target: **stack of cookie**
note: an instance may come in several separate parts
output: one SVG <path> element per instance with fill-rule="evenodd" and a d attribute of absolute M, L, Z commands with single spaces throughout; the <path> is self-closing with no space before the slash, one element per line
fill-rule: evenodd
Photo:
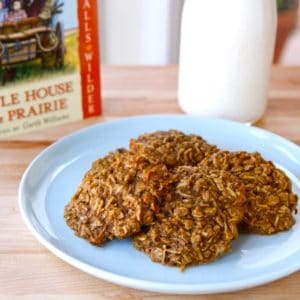
<path fill-rule="evenodd" d="M 202 137 L 192 134 L 188 135 L 178 131 L 172 130 L 145 134 L 130 141 L 130 150 L 119 149 L 94 162 L 91 168 L 85 176 L 77 191 L 65 209 L 65 220 L 77 235 L 86 239 L 98 246 L 108 240 L 132 237 L 135 247 L 149 255 L 153 261 L 168 265 L 178 266 L 182 269 L 190 265 L 212 262 L 230 250 L 232 242 L 241 231 L 253 232 L 261 234 L 270 234 L 290 229 L 295 222 L 293 215 L 296 211 L 297 197 L 293 192 L 289 178 L 271 162 L 264 160 L 259 153 L 235 152 L 222 151 L 215 146 L 208 144 Z"/>

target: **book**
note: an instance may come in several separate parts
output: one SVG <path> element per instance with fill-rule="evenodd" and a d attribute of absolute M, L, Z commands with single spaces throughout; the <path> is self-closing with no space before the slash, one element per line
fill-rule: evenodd
<path fill-rule="evenodd" d="M 0 139 L 11 135 L 61 124 L 99 115 L 101 114 L 100 56 L 99 45 L 98 12 L 97 1 L 84 0 L 0 0 Z"/>

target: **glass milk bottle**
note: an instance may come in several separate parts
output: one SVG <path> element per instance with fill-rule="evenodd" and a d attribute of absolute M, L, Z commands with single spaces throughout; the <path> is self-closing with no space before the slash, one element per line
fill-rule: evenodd
<path fill-rule="evenodd" d="M 216 0 L 186 0 L 183 10 L 182 23 L 179 75 L 179 90 L 178 94 L 180 107 L 187 113 L 198 115 L 225 118 L 248 123 L 252 123 L 261 118 L 266 108 L 269 77 L 273 57 L 277 20 L 276 0 L 232 0 L 228 1 Z"/>

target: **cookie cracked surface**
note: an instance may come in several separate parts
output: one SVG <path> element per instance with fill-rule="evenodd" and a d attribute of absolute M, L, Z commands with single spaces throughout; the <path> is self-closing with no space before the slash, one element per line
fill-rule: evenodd
<path fill-rule="evenodd" d="M 205 166 L 209 168 L 216 168 L 228 171 L 237 176 L 244 183 L 246 190 L 246 196 L 247 200 L 246 207 L 245 216 L 241 225 L 242 230 L 263 234 L 271 234 L 289 229 L 294 225 L 295 221 L 293 215 L 296 211 L 298 198 L 292 191 L 292 187 L 290 179 L 286 176 L 284 172 L 276 167 L 273 163 L 264 159 L 259 153 L 237 152 L 220 151 L 207 158 L 200 163 L 200 166 Z"/>
<path fill-rule="evenodd" d="M 130 148 L 133 153 L 137 153 L 152 163 L 164 163 L 168 168 L 172 168 L 184 165 L 194 166 L 201 162 L 205 157 L 217 151 L 218 151 L 217 147 L 209 144 L 201 137 L 197 135 L 191 134 L 188 135 L 176 130 L 171 130 L 167 131 L 158 131 L 140 136 L 136 139 L 131 139 L 130 144 Z"/>
<path fill-rule="evenodd" d="M 139 231 L 142 225 L 149 224 L 153 221 L 154 216 L 158 209 L 159 202 L 164 190 L 164 184 L 167 184 L 169 174 L 166 168 L 162 165 L 151 165 L 142 159 L 133 155 L 126 150 L 120 149 L 109 154 L 105 157 L 94 162 L 91 169 L 87 172 L 77 191 L 65 209 L 65 218 L 68 225 L 74 230 L 77 235 L 90 241 L 91 243 L 99 245 L 106 241 L 114 238 L 123 239 Z"/>
<path fill-rule="evenodd" d="M 245 199 L 244 188 L 240 181 L 234 176 L 227 172 L 215 170 L 207 170 L 195 167 L 185 167 L 178 167 L 174 172 L 175 184 L 162 203 L 160 211 L 151 225 L 146 227 L 145 231 L 139 234 L 134 237 L 134 244 L 137 249 L 143 251 L 150 256 L 153 261 L 168 265 L 177 266 L 183 270 L 186 266 L 211 262 L 215 260 L 230 250 L 232 241 L 236 238 L 238 234 L 237 225 L 244 216 L 244 203 Z"/>

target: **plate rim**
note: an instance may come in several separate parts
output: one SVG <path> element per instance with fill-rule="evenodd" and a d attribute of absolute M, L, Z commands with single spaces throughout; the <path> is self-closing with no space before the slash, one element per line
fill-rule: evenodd
<path fill-rule="evenodd" d="M 24 194 L 24 187 L 29 173 L 36 163 L 45 155 L 54 148 L 77 136 L 83 135 L 87 132 L 96 128 L 118 123 L 121 124 L 130 120 L 161 118 L 193 118 L 198 120 L 224 123 L 242 127 L 248 125 L 234 121 L 219 118 L 201 117 L 189 115 L 177 114 L 151 114 L 149 115 L 142 115 L 134 116 L 107 121 L 82 128 L 71 133 L 59 139 L 40 152 L 30 163 L 23 174 L 19 185 L 18 196 L 18 203 L 21 215 L 28 229 L 41 244 L 51 252 L 65 262 L 82 271 L 100 279 L 116 284 L 136 289 L 167 294 L 209 294 L 236 291 L 258 286 L 280 279 L 300 270 L 300 260 L 291 266 L 279 270 L 274 272 L 269 272 L 265 275 L 255 276 L 249 282 L 249 279 L 236 280 L 231 282 L 221 283 L 180 284 L 176 283 L 164 283 L 153 281 L 140 279 L 129 277 L 95 267 L 72 256 L 61 250 L 46 239 L 43 234 L 39 232 L 31 222 L 27 212 L 26 198 Z M 274 138 L 295 151 L 299 151 L 300 156 L 300 147 L 296 144 L 279 135 L 264 129 L 253 126 L 248 127 L 264 135 Z"/>

